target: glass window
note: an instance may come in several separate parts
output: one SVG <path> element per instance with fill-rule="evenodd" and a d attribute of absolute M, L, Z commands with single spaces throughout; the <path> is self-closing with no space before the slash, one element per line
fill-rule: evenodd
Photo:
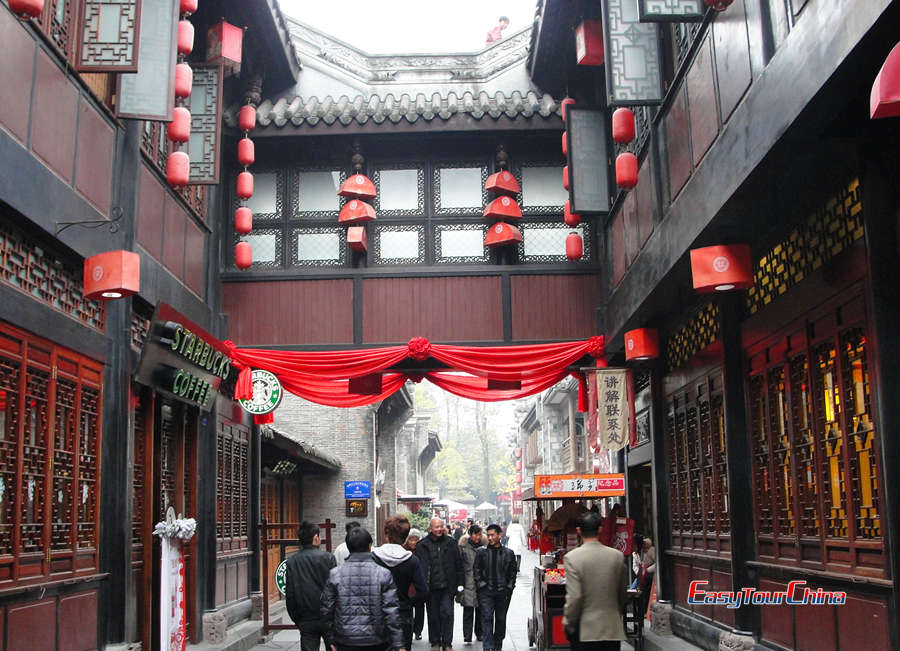
<path fill-rule="evenodd" d="M 244 236 L 240 239 L 251 244 L 253 264 L 265 264 L 270 265 L 279 263 L 280 254 L 279 239 L 280 232 L 276 231 L 262 231 L 256 232 Z"/>
<path fill-rule="evenodd" d="M 440 195 L 439 208 L 453 208 L 482 207 L 482 169 L 477 167 L 470 168 L 443 168 L 439 170 Z"/>
<path fill-rule="evenodd" d="M 298 232 L 296 242 L 296 260 L 301 261 L 321 261 L 338 260 L 340 256 L 341 243 L 339 234 L 335 232 Z"/>
<path fill-rule="evenodd" d="M 418 233 L 414 230 L 404 230 L 402 231 L 384 231 L 380 233 L 380 257 L 387 260 L 396 259 L 407 259 L 419 257 L 419 248 Z"/>
<path fill-rule="evenodd" d="M 444 229 L 440 231 L 440 257 L 482 257 L 484 253 L 484 234 L 482 228 L 478 227 L 467 230 L 454 230 Z"/>
<path fill-rule="evenodd" d="M 386 211 L 417 211 L 423 208 L 420 202 L 420 171 L 415 169 L 404 169 L 400 170 L 381 170 L 377 172 L 378 196 L 379 208 Z"/>
<path fill-rule="evenodd" d="M 552 256 L 565 255 L 565 245 L 566 239 L 571 230 L 566 227 L 532 227 L 534 228 L 523 228 L 524 250 L 526 257 L 537 256 Z M 580 226 L 573 230 L 581 234 L 582 230 Z"/>
<path fill-rule="evenodd" d="M 246 205 L 253 213 L 255 217 L 261 217 L 265 215 L 277 216 L 277 173 L 272 172 L 270 173 L 254 173 L 254 183 L 253 196 L 246 201 Z"/>
<path fill-rule="evenodd" d="M 568 192 L 562 185 L 562 166 L 535 166 L 535 167 L 522 167 L 522 191 L 523 205 L 530 207 L 550 206 L 561 207 L 568 198 Z"/>
<path fill-rule="evenodd" d="M 297 212 L 301 213 L 324 212 L 332 212 L 337 213 L 340 207 L 340 201 L 337 193 L 340 188 L 342 173 L 333 169 L 332 171 L 303 171 L 298 173 L 297 190 Z"/>

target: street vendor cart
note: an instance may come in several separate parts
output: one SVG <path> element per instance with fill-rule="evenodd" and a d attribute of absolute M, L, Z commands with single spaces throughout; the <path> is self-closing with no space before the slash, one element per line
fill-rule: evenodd
<path fill-rule="evenodd" d="M 548 519 L 540 519 L 541 539 L 556 546 L 551 552 L 541 554 L 539 566 L 535 567 L 532 588 L 532 613 L 527 626 L 529 644 L 541 651 L 552 649 L 568 649 L 570 645 L 563 627 L 563 612 L 565 601 L 565 570 L 563 564 L 565 552 L 579 545 L 574 523 L 580 514 L 588 510 L 583 501 L 625 495 L 624 474 L 596 474 L 592 475 L 535 475 L 534 496 L 529 500 L 547 502 L 560 499 L 563 503 Z M 626 611 L 623 616 L 627 639 L 636 651 L 643 649 L 643 615 L 639 612 L 640 590 L 629 590 Z M 540 551 L 548 550 L 546 545 Z"/>

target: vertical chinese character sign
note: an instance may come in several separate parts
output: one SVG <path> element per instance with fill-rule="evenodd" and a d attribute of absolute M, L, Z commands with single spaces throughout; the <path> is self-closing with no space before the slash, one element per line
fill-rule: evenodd
<path fill-rule="evenodd" d="M 630 442 L 630 406 L 628 402 L 628 381 L 626 369 L 610 369 L 596 370 L 597 392 L 597 411 L 599 448 L 611 451 L 618 451 Z"/>
<path fill-rule="evenodd" d="M 192 518 L 176 518 L 174 509 L 170 507 L 167 512 L 166 521 L 158 523 L 154 529 L 154 535 L 160 536 L 161 542 L 160 599 L 160 648 L 170 651 L 184 651 L 186 646 L 186 617 L 185 596 L 184 553 L 183 545 L 192 538 L 196 529 L 196 521 Z"/>

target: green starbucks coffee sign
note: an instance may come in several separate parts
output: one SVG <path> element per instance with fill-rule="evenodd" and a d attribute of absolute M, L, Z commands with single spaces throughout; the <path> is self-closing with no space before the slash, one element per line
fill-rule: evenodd
<path fill-rule="evenodd" d="M 286 595 L 286 576 L 287 560 L 285 560 L 280 563 L 275 572 L 274 578 L 276 587 L 282 595 Z"/>
<path fill-rule="evenodd" d="M 269 413 L 278 407 L 283 397 L 283 390 L 280 382 L 276 376 L 267 370 L 255 369 L 252 373 L 252 380 L 253 398 L 238 400 L 244 410 L 251 414 L 258 415 Z"/>

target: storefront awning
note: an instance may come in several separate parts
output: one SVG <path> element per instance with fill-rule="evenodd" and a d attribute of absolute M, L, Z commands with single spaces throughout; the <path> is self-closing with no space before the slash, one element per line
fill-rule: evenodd
<path fill-rule="evenodd" d="M 263 443 L 272 446 L 282 452 L 288 457 L 299 462 L 310 470 L 325 470 L 331 472 L 337 472 L 341 467 L 341 460 L 301 440 L 295 438 L 289 434 L 276 429 L 270 426 L 262 426 L 261 430 Z"/>

